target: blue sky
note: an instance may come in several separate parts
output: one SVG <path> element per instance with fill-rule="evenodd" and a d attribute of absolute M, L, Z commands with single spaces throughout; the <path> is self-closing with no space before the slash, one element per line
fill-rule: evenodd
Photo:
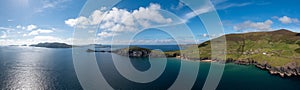
<path fill-rule="evenodd" d="M 79 28 L 90 33 L 95 34 L 97 43 L 110 44 L 112 39 L 116 40 L 117 44 L 127 43 L 140 44 L 176 44 L 176 40 L 183 44 L 187 43 L 202 42 L 214 36 L 208 34 L 201 21 L 198 17 L 207 13 L 214 12 L 214 8 L 215 8 L 222 22 L 224 28 L 225 34 L 232 33 L 238 33 L 260 31 L 269 31 L 283 28 L 291 30 L 296 32 L 300 32 L 300 24 L 299 20 L 300 18 L 299 5 L 297 5 L 300 1 L 294 0 L 290 1 L 282 0 L 212 0 L 213 8 L 209 7 L 209 3 L 205 3 L 205 0 L 201 1 L 195 0 L 191 2 L 200 3 L 194 12 L 189 6 L 177 0 L 124 0 L 115 5 L 113 9 L 99 5 L 97 9 L 92 9 L 83 16 L 79 16 L 81 10 L 86 2 L 86 0 L 0 0 L 0 45 L 25 44 L 32 44 L 42 42 L 63 42 L 72 44 L 74 28 Z M 162 31 L 152 28 L 158 25 L 168 25 L 171 27 L 164 27 L 159 29 L 167 29 L 166 31 Z M 138 33 L 133 39 L 126 36 Z M 105 21 L 99 22 L 102 18 Z M 177 25 L 175 29 L 172 25 Z M 98 25 L 101 27 L 92 27 Z M 169 28 L 171 32 L 167 33 Z M 86 44 L 93 42 L 84 42 Z"/>

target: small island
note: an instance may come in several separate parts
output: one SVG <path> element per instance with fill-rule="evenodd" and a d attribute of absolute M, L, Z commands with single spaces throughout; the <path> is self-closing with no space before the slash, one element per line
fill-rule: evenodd
<path fill-rule="evenodd" d="M 35 47 L 39 47 L 52 48 L 71 48 L 74 46 L 70 45 L 69 45 L 65 43 L 61 43 L 55 42 L 51 43 L 45 42 L 47 43 L 40 43 L 32 45 L 29 46 Z"/>

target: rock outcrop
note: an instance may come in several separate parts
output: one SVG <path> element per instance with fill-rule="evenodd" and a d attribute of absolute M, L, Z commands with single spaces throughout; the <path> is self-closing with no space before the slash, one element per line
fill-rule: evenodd
<path fill-rule="evenodd" d="M 259 63 L 253 60 L 247 60 L 249 61 L 241 60 L 229 60 L 231 59 L 227 60 L 227 63 L 233 63 L 243 65 L 254 65 L 258 68 L 262 69 L 263 70 L 268 70 L 270 74 L 274 75 L 278 75 L 282 77 L 300 76 L 300 66 L 299 68 L 295 62 L 293 62 L 289 63 L 284 66 L 272 66 L 267 63 L 269 62 L 263 62 Z"/>

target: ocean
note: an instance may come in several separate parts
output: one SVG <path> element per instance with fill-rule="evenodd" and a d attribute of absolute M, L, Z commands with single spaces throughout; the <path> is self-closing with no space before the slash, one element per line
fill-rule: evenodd
<path fill-rule="evenodd" d="M 26 89 L 35 90 L 40 89 L 63 90 L 79 90 L 83 89 L 75 72 L 71 48 L 66 49 L 60 48 L 53 49 L 49 48 L 27 47 L 7 46 L 0 46 L 0 89 Z M 115 89 L 130 89 L 134 88 L 139 89 L 168 89 L 175 81 L 179 74 L 180 68 L 183 62 L 191 63 L 191 67 L 196 64 L 200 66 L 195 84 L 193 85 L 192 89 L 202 89 L 208 74 L 210 66 L 210 62 L 197 62 L 185 61 L 174 58 L 168 58 L 166 63 L 165 61 L 159 58 L 152 58 L 153 62 L 151 63 L 165 63 L 166 66 L 161 75 L 151 82 L 145 83 L 140 83 L 128 80 L 128 78 L 123 76 L 124 73 L 119 72 L 116 66 L 113 65 L 116 63 L 120 63 L 120 65 L 127 60 L 125 57 L 105 52 L 97 52 L 95 55 L 100 70 L 107 83 Z M 270 75 L 267 71 L 259 69 L 251 65 L 247 66 L 243 65 L 238 65 L 229 63 L 225 65 L 224 73 L 217 88 L 218 90 L 239 89 L 248 90 L 267 89 L 271 89 L 275 90 L 279 89 L 290 90 L 298 90 L 300 87 L 300 78 L 298 77 L 282 78 L 275 75 Z M 154 67 L 152 67 L 148 58 L 132 58 L 127 62 L 130 62 L 134 68 L 138 71 L 144 72 Z M 153 49 L 161 47 L 164 51 L 179 49 L 174 46 L 169 46 L 162 48 L 164 46 L 142 46 L 145 48 L 149 48 Z M 85 52 L 83 48 L 82 55 L 90 55 L 95 53 Z M 115 61 L 110 57 L 114 56 Z"/>

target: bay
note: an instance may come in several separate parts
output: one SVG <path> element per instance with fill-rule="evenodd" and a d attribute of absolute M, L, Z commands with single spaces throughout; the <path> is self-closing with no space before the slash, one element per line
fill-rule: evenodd
<path fill-rule="evenodd" d="M 22 47 L 0 46 L 0 89 L 55 89 L 59 90 L 64 89 L 81 90 L 82 88 L 77 78 L 73 63 L 72 54 L 72 49 L 54 49 L 46 48 L 26 47 Z M 283 78 L 274 75 L 270 75 L 267 71 L 258 69 L 254 66 L 250 65 L 250 66 L 239 65 L 228 63 L 230 64 L 226 64 L 222 79 L 221 80 L 217 89 L 221 90 L 234 89 L 257 89 L 281 89 L 296 90 L 300 88 L 300 78 L 298 77 Z M 97 62 L 102 73 L 104 73 L 104 76 L 108 83 L 116 89 L 129 89 L 133 87 L 138 88 L 142 88 L 149 87 L 147 88 L 155 87 L 161 89 L 167 89 L 176 79 L 180 68 L 181 62 L 188 62 L 173 58 L 168 58 L 167 63 L 166 69 L 158 79 L 152 82 L 146 84 L 138 83 L 128 80 L 118 72 L 114 66 L 111 56 L 116 54 L 104 53 L 100 52 L 96 54 Z M 210 62 L 194 62 L 200 64 L 199 70 L 198 77 L 192 89 L 202 89 L 206 79 L 210 66 Z M 146 71 L 152 67 L 147 58 L 133 58 L 129 60 L 135 68 L 140 71 Z M 118 60 L 124 60 L 125 57 L 116 55 Z M 82 53 L 87 54 L 94 54 L 83 51 Z M 158 61 L 161 59 L 153 59 Z"/>

